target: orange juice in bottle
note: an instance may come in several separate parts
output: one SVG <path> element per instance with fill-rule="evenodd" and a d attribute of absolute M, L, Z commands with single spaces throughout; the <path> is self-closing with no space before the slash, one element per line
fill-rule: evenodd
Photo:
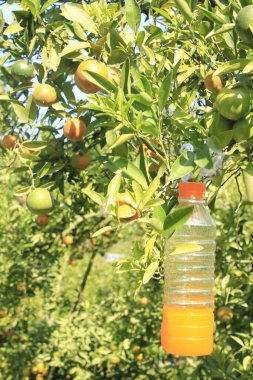
<path fill-rule="evenodd" d="M 163 348 L 170 354 L 185 356 L 202 356 L 211 354 L 213 349 L 214 299 L 214 261 L 215 241 L 216 231 L 215 224 L 208 211 L 205 205 L 205 184 L 192 182 L 181 182 L 179 185 L 179 207 L 189 205 L 193 205 L 193 212 L 191 216 L 184 225 L 178 228 L 170 239 L 166 242 L 165 274 L 163 320 L 161 330 L 161 340 Z"/>

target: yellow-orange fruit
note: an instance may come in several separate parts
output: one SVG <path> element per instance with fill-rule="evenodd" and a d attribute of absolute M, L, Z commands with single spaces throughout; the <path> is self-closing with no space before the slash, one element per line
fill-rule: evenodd
<path fill-rule="evenodd" d="M 92 247 L 95 247 L 96 245 L 96 240 L 97 239 L 93 238 L 92 237 L 91 242 Z"/>
<path fill-rule="evenodd" d="M 73 243 L 73 236 L 69 235 L 63 237 L 63 241 L 65 245 L 72 245 Z"/>
<path fill-rule="evenodd" d="M 41 106 L 42 107 L 46 107 L 50 106 L 56 102 L 57 100 L 57 94 L 55 88 L 51 86 L 48 84 L 40 84 L 36 86 L 33 92 L 33 99 L 37 105 Z"/>
<path fill-rule="evenodd" d="M 72 167 L 78 170 L 83 170 L 87 168 L 89 164 L 89 156 L 86 154 L 77 154 L 71 157 L 71 163 Z"/>
<path fill-rule="evenodd" d="M 144 306 L 147 306 L 150 302 L 150 301 L 147 297 L 143 297 L 140 299 L 140 303 Z"/>
<path fill-rule="evenodd" d="M 78 141 L 82 140 L 86 130 L 86 124 L 81 120 L 77 118 L 75 118 L 68 120 L 65 124 L 63 130 L 64 136 L 70 140 L 71 141 Z"/>
<path fill-rule="evenodd" d="M 207 73 L 204 81 L 206 89 L 213 93 L 218 93 L 223 87 L 223 85 L 220 77 L 218 76 L 212 76 L 213 72 L 214 72 L 213 70 L 209 70 Z"/>
<path fill-rule="evenodd" d="M 17 144 L 17 140 L 15 136 L 11 135 L 8 135 L 4 137 L 2 141 L 2 145 L 4 149 L 9 150 L 13 150 L 16 144 Z"/>
<path fill-rule="evenodd" d="M 45 370 L 45 366 L 44 363 L 39 363 L 36 365 L 37 371 L 37 372 L 43 374 Z"/>
<path fill-rule="evenodd" d="M 91 72 L 96 73 L 107 79 L 108 79 L 108 71 L 107 67 L 103 62 L 93 59 L 88 59 L 80 63 L 75 74 L 75 82 L 78 88 L 85 93 L 89 94 L 90 93 L 95 93 L 99 91 L 100 90 L 99 86 L 98 86 L 94 84 L 88 79 L 86 74 L 82 71 L 86 70 Z"/>

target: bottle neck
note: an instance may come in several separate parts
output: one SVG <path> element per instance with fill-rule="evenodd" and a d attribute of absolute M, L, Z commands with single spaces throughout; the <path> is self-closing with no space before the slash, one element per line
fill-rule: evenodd
<path fill-rule="evenodd" d="M 182 198 L 178 198 L 178 203 L 181 204 L 200 204 L 204 205 L 205 203 L 205 199 L 196 199 L 188 198 L 190 199 Z"/>

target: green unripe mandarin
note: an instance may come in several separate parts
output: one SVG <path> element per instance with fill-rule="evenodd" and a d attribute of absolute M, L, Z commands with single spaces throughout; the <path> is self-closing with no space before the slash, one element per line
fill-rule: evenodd
<path fill-rule="evenodd" d="M 243 117 L 249 112 L 250 108 L 250 102 L 251 98 L 249 90 L 245 88 L 240 86 L 232 89 L 228 88 L 223 88 L 218 94 L 215 101 L 218 112 L 224 117 L 230 120 L 238 120 Z"/>
<path fill-rule="evenodd" d="M 38 188 L 36 189 L 31 191 L 28 196 L 27 199 L 26 203 L 28 208 L 32 213 L 40 215 L 45 215 L 52 211 L 53 207 L 53 199 L 50 193 L 47 189 L 42 188 Z"/>
<path fill-rule="evenodd" d="M 238 35 L 242 41 L 246 43 L 251 47 L 253 48 L 253 33 L 252 29 L 253 23 L 253 4 L 251 5 L 246 6 L 240 10 L 237 16 L 235 26 L 236 24 L 236 30 Z"/>
<path fill-rule="evenodd" d="M 11 74 L 15 80 L 23 82 L 31 80 L 34 76 L 35 74 L 34 65 L 25 60 L 18 60 L 12 65 L 11 70 Z"/>
<path fill-rule="evenodd" d="M 249 113 L 249 114 L 244 117 L 245 118 L 240 119 L 236 122 L 235 123 L 233 127 L 233 135 L 234 139 L 236 142 L 240 142 L 244 140 L 248 140 L 249 138 L 253 137 L 253 113 Z"/>

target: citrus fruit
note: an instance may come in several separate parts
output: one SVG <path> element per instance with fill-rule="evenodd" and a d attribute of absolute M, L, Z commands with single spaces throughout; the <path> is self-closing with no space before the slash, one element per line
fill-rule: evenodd
<path fill-rule="evenodd" d="M 19 283 L 21 284 L 18 284 L 16 290 L 17 288 L 17 291 L 21 292 L 25 292 L 26 288 L 24 284 L 23 283 Z"/>
<path fill-rule="evenodd" d="M 36 189 L 31 191 L 27 197 L 26 203 L 28 208 L 32 213 L 40 215 L 44 215 L 47 214 L 52 211 L 53 207 L 53 199 L 50 193 L 47 189 L 42 188 L 38 188 Z"/>
<path fill-rule="evenodd" d="M 233 313 L 231 309 L 229 307 L 223 306 L 224 307 L 220 307 L 217 312 L 218 319 L 222 321 L 223 322 L 227 322 L 231 321 L 233 317 Z"/>
<path fill-rule="evenodd" d="M 140 350 L 140 346 L 138 345 L 134 345 L 133 347 L 133 351 L 134 353 L 138 353 Z"/>
<path fill-rule="evenodd" d="M 253 5 L 248 5 L 241 9 L 237 15 L 235 24 L 237 33 L 241 40 L 246 43 L 251 47 L 253 47 L 253 33 L 252 29 L 253 21 Z"/>
<path fill-rule="evenodd" d="M 240 142 L 244 140 L 248 140 L 249 138 L 253 137 L 253 113 L 249 113 L 249 114 L 235 122 L 233 128 L 233 135 L 234 139 L 236 142 Z"/>
<path fill-rule="evenodd" d="M 105 236 L 110 236 L 110 231 L 106 231 L 105 234 Z"/>
<path fill-rule="evenodd" d="M 81 120 L 77 118 L 75 118 L 68 120 L 65 124 L 63 130 L 64 136 L 68 138 L 71 141 L 78 141 L 82 140 L 86 130 L 86 124 Z"/>
<path fill-rule="evenodd" d="M 216 100 L 216 107 L 220 114 L 226 118 L 230 120 L 238 120 L 244 116 L 249 112 L 250 108 L 250 91 L 243 87 L 237 87 L 231 89 L 227 88 L 223 88 L 218 94 Z"/>
<path fill-rule="evenodd" d="M 32 64 L 25 60 L 18 60 L 12 65 L 11 70 L 11 74 L 15 80 L 23 82 L 29 81 L 34 77 L 35 73 L 34 67 Z"/>
<path fill-rule="evenodd" d="M 37 224 L 41 226 L 46 226 L 49 222 L 49 217 L 46 215 L 39 215 L 36 220 Z"/>
<path fill-rule="evenodd" d="M 96 245 L 96 240 L 97 239 L 93 238 L 92 237 L 91 242 L 92 247 L 95 247 Z"/>
<path fill-rule="evenodd" d="M 114 364 L 118 364 L 120 362 L 120 358 L 117 356 L 113 354 L 111 355 L 109 355 L 109 359 L 110 363 Z"/>
<path fill-rule="evenodd" d="M 150 302 L 150 301 L 147 297 L 143 297 L 140 299 L 140 303 L 144 306 L 147 306 Z"/>
<path fill-rule="evenodd" d="M 44 363 L 38 363 L 36 366 L 38 374 L 39 373 L 43 373 L 45 371 L 45 367 Z"/>
<path fill-rule="evenodd" d="M 0 318 L 4 318 L 6 315 L 6 314 L 4 310 L 0 309 Z"/>
<path fill-rule="evenodd" d="M 36 86 L 33 92 L 33 99 L 36 104 L 42 107 L 46 107 L 50 106 L 57 101 L 57 94 L 55 88 L 48 84 L 40 84 Z"/>
<path fill-rule="evenodd" d="M 107 79 L 108 79 L 108 70 L 106 66 L 103 62 L 93 59 L 88 59 L 80 63 L 75 74 L 75 82 L 78 88 L 85 93 L 95 93 L 101 89 L 96 85 L 91 82 L 87 77 L 87 75 L 85 75 L 84 70 L 90 71 L 91 72 L 96 73 Z"/>
<path fill-rule="evenodd" d="M 72 245 L 73 243 L 73 239 L 74 241 L 73 236 L 69 235 L 67 235 L 63 237 L 63 243 L 66 245 Z"/>
<path fill-rule="evenodd" d="M 212 75 L 214 71 L 212 70 L 208 71 L 207 73 L 204 81 L 206 89 L 211 92 L 214 93 L 218 93 L 223 87 L 223 85 L 220 77 L 218 76 L 212 76 Z"/>
<path fill-rule="evenodd" d="M 15 136 L 11 135 L 8 135 L 4 137 L 2 141 L 2 145 L 4 149 L 9 150 L 13 150 L 15 146 L 17 143 L 17 138 Z"/>
<path fill-rule="evenodd" d="M 139 361 L 143 361 L 144 356 L 143 355 L 141 352 L 140 354 L 138 354 L 136 358 L 138 362 Z"/>
<path fill-rule="evenodd" d="M 120 77 L 121 73 L 120 70 L 111 66 L 109 66 L 108 69 L 108 79 L 114 83 L 114 84 L 119 85 L 120 83 Z"/>
<path fill-rule="evenodd" d="M 83 170 L 87 168 L 89 164 L 89 156 L 86 154 L 76 154 L 71 157 L 71 163 L 72 167 L 78 170 Z"/>
<path fill-rule="evenodd" d="M 221 148 L 223 148 L 228 145 L 232 138 L 232 130 L 231 132 L 232 125 L 232 121 L 227 119 L 222 116 L 217 112 L 216 112 L 209 121 L 209 135 L 212 136 L 216 136 L 219 141 Z"/>

